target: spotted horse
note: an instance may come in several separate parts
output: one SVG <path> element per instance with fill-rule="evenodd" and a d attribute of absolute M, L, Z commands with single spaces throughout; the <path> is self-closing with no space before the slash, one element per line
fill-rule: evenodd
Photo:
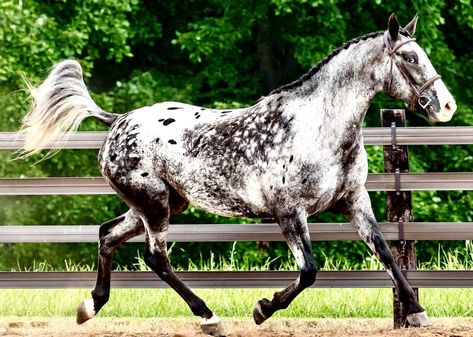
<path fill-rule="evenodd" d="M 62 140 L 87 117 L 93 117 L 111 126 L 99 154 L 100 169 L 107 182 L 130 207 L 126 213 L 100 226 L 97 281 L 91 298 L 82 302 L 77 311 L 77 322 L 82 323 L 94 317 L 109 299 L 112 258 L 117 247 L 138 234 L 145 234 L 145 262 L 156 274 L 179 294 L 195 315 L 202 318 L 201 325 L 203 332 L 217 337 L 224 334 L 219 318 L 175 274 L 169 261 L 166 242 L 170 216 L 183 212 L 190 203 L 201 209 L 223 216 L 275 218 L 300 268 L 300 276 L 286 288 L 275 293 L 271 300 L 264 298 L 257 302 L 253 312 L 254 322 L 261 324 L 279 310 L 287 307 L 298 294 L 315 282 L 317 269 L 314 263 L 306 217 L 331 208 L 345 215 L 386 269 L 399 293 L 408 314 L 408 323 L 413 326 L 429 326 L 431 322 L 393 258 L 373 215 L 368 194 L 364 186 L 367 176 L 367 157 L 363 146 L 362 124 L 371 100 L 379 91 L 404 101 L 410 108 L 424 111 L 433 122 L 450 120 L 456 109 L 455 101 L 426 55 L 412 37 L 416 28 L 417 16 L 402 29 L 394 15 L 389 18 L 387 30 L 368 34 L 347 42 L 322 60 L 298 80 L 274 90 L 251 107 L 231 110 L 219 110 L 172 102 L 165 102 L 140 108 L 121 115 L 103 111 L 91 98 L 85 85 L 80 65 L 75 60 L 65 60 L 55 65 L 43 83 L 37 87 L 29 86 L 34 104 L 23 120 L 22 130 L 26 138 L 22 152 L 24 156 L 34 155 L 53 140 L 53 152 L 61 149 Z"/>

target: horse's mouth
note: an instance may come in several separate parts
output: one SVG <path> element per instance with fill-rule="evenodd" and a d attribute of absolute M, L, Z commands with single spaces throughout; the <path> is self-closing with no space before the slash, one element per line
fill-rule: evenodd
<path fill-rule="evenodd" d="M 453 115 L 454 111 L 450 110 L 446 111 L 442 110 L 436 112 L 432 110 L 434 109 L 430 107 L 429 106 L 426 110 L 427 113 L 430 121 L 433 122 L 446 122 L 450 121 Z"/>
<path fill-rule="evenodd" d="M 424 108 L 417 106 L 417 110 L 426 114 L 431 122 L 435 123 L 440 122 L 447 122 L 451 119 L 451 115 L 453 114 L 445 114 L 445 112 L 441 110 L 437 111 L 436 110 L 433 105 L 430 105 Z"/>
<path fill-rule="evenodd" d="M 438 122 L 442 122 L 441 121 L 438 117 L 437 113 L 435 112 L 434 111 L 432 107 L 427 107 L 426 111 L 430 121 L 434 123 Z"/>

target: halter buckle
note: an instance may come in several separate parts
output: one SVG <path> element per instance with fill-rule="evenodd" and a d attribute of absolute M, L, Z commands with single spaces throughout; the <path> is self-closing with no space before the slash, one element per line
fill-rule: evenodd
<path fill-rule="evenodd" d="M 425 110 L 431 103 L 432 101 L 432 99 L 426 96 L 420 96 L 417 101 L 421 108 Z M 429 100 L 424 104 L 421 103 L 421 98 L 426 98 Z"/>

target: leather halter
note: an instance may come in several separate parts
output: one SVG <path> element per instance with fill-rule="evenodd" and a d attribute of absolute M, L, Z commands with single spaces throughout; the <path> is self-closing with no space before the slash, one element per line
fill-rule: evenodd
<path fill-rule="evenodd" d="M 393 64 L 395 64 L 400 72 L 406 80 L 414 92 L 414 96 L 411 101 L 409 105 L 409 109 L 414 110 L 417 102 L 424 110 L 431 104 L 432 100 L 426 95 L 422 95 L 424 91 L 428 88 L 437 80 L 441 78 L 441 75 L 436 75 L 428 80 L 418 89 L 416 87 L 411 80 L 411 79 L 400 64 L 394 59 L 395 52 L 404 45 L 416 40 L 411 38 L 398 44 L 393 47 L 391 39 L 387 30 L 384 34 L 384 42 L 391 60 L 390 71 L 388 79 L 388 86 L 387 91 L 388 95 L 392 96 L 392 91 L 393 68 Z M 428 101 L 424 104 L 421 103 L 421 98 L 426 98 Z"/>

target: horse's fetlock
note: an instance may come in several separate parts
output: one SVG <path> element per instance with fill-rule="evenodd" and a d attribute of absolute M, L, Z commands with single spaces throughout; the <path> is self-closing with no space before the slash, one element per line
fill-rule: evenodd
<path fill-rule="evenodd" d="M 262 311 L 267 317 L 270 317 L 272 314 L 271 310 L 273 305 L 272 301 L 269 300 L 265 298 L 264 298 L 257 302 L 261 305 L 260 306 Z M 274 295 L 276 298 L 278 295 L 277 291 Z"/>
<path fill-rule="evenodd" d="M 416 298 L 410 298 L 406 299 L 400 296 L 400 299 L 404 306 L 407 314 L 413 314 L 423 312 L 426 310 L 414 299 Z"/>
<path fill-rule="evenodd" d="M 95 304 L 101 304 L 100 307 L 109 300 L 110 293 L 106 291 L 99 290 L 95 290 L 91 292 Z"/>
<path fill-rule="evenodd" d="M 196 298 L 189 303 L 189 306 L 192 312 L 195 316 L 199 316 L 203 318 L 207 318 L 208 319 L 212 317 L 213 315 L 212 311 L 208 308 L 206 304 L 202 299 L 198 298 Z"/>
<path fill-rule="evenodd" d="M 314 265 L 310 268 L 301 270 L 300 281 L 300 285 L 304 287 L 305 288 L 310 286 L 314 284 L 316 279 L 317 269 Z"/>

